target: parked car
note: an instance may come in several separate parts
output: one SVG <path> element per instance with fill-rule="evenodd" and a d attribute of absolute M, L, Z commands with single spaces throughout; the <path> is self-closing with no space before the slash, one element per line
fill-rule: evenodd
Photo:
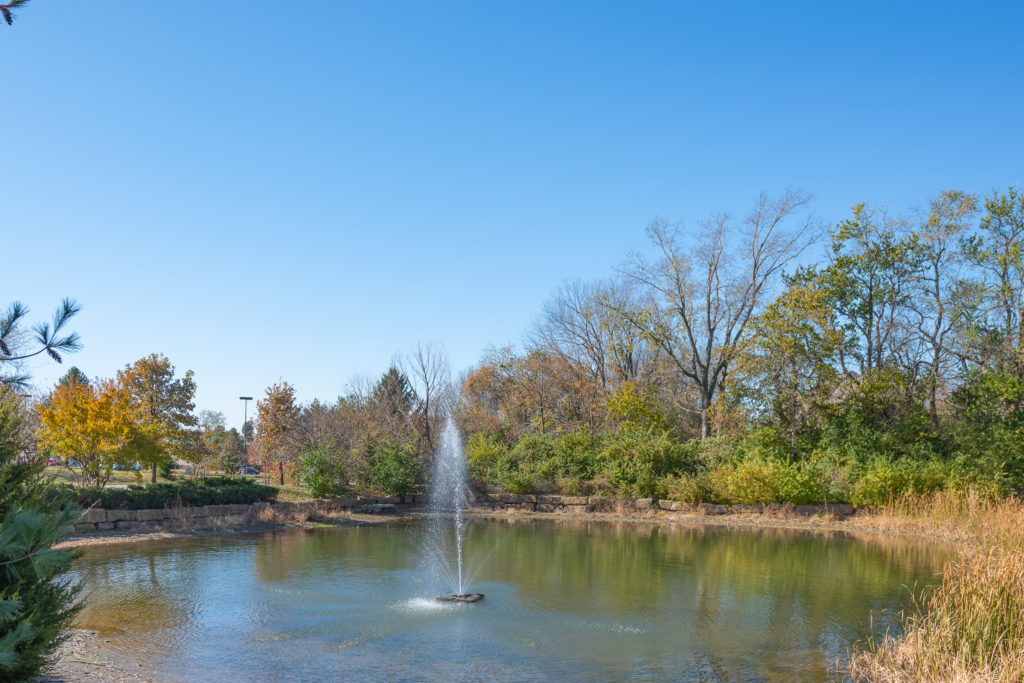
<path fill-rule="evenodd" d="M 250 466 L 246 466 L 242 468 L 241 473 L 244 475 L 257 475 L 260 473 L 258 469 L 254 467 Z"/>

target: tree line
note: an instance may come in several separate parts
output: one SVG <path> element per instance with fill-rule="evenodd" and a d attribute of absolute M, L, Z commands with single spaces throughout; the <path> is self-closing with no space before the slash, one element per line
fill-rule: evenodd
<path fill-rule="evenodd" d="M 544 305 L 537 322 L 519 343 L 488 350 L 479 364 L 453 379 L 443 353 L 423 345 L 373 382 L 333 402 L 297 406 L 291 385 L 273 386 L 258 407 L 256 450 L 279 471 L 336 491 L 351 485 L 404 490 L 425 483 L 443 411 L 452 410 L 466 433 L 471 470 L 478 486 L 520 491 L 552 491 L 667 496 L 690 501 L 755 502 L 884 501 L 891 495 L 958 487 L 998 496 L 1024 488 L 1022 321 L 1024 310 L 1024 193 L 1011 187 L 983 198 L 956 190 L 942 191 L 912 216 L 858 203 L 845 220 L 823 227 L 810 211 L 806 194 L 761 195 L 740 219 L 720 213 L 694 226 L 657 219 L 648 226 L 649 249 L 600 281 L 566 283 Z"/>
<path fill-rule="evenodd" d="M 983 198 L 956 190 L 939 192 L 921 211 L 909 216 L 858 203 L 847 218 L 826 228 L 813 215 L 805 193 L 762 194 L 740 219 L 721 213 L 693 226 L 657 219 L 648 226 L 649 251 L 628 257 L 617 271 L 598 281 L 565 283 L 544 305 L 536 323 L 519 343 L 487 350 L 479 363 L 456 378 L 442 349 L 422 343 L 373 381 L 362 382 L 335 401 L 300 405 L 288 381 L 268 388 L 245 435 L 225 428 L 221 413 L 193 414 L 194 380 L 190 372 L 178 378 L 166 357 L 154 355 L 127 366 L 112 380 L 90 382 L 71 373 L 39 404 L 39 446 L 83 462 L 82 475 L 102 484 L 115 464 L 130 461 L 155 469 L 173 456 L 206 469 L 235 470 L 250 460 L 321 495 L 353 488 L 402 493 L 425 485 L 445 412 L 453 412 L 466 434 L 471 470 L 478 486 L 515 490 L 672 496 L 680 499 L 754 502 L 841 500 L 876 504 L 893 494 L 961 486 L 1000 495 L 1024 488 L 1023 405 L 1024 395 L 1024 193 L 1013 187 Z"/>

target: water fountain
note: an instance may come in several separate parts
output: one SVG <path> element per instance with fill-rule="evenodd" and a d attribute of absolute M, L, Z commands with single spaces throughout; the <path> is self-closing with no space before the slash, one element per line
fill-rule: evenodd
<path fill-rule="evenodd" d="M 430 518 L 426 549 L 432 575 L 455 592 L 437 597 L 438 602 L 472 603 L 483 599 L 483 594 L 467 592 L 467 584 L 464 553 L 465 513 L 468 503 L 466 464 L 460 432 L 454 418 L 449 414 L 441 437 L 440 448 L 436 456 L 430 487 Z"/>

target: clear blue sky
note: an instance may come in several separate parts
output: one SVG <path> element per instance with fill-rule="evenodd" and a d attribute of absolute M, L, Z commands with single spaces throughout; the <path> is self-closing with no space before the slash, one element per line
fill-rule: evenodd
<path fill-rule="evenodd" d="M 377 375 L 394 355 L 422 340 L 445 344 L 458 369 L 475 362 L 487 346 L 517 340 L 562 280 L 607 276 L 630 250 L 644 249 L 644 227 L 652 217 L 699 219 L 716 210 L 744 211 L 759 191 L 795 187 L 814 192 L 816 213 L 833 223 L 859 200 L 906 211 L 947 186 L 980 192 L 1024 182 L 1024 52 L 1021 48 L 1022 3 L 969 3 L 328 2 L 34 0 L 0 36 L 2 116 L 0 230 L 3 236 L 2 304 L 20 298 L 42 318 L 66 295 L 85 306 L 76 323 L 86 349 L 67 359 L 91 376 L 110 376 L 124 364 L 156 350 L 197 375 L 197 407 L 223 410 L 233 425 L 241 421 L 240 394 L 258 396 L 279 377 L 294 383 L 302 400 L 335 398 L 354 375 Z M 52 383 L 64 370 L 42 360 L 31 367 L 38 382 Z"/>

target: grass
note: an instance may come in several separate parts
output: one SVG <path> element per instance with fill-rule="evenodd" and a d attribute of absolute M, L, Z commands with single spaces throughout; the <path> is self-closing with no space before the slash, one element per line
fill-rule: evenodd
<path fill-rule="evenodd" d="M 902 635 L 888 635 L 879 642 L 854 653 L 849 664 L 850 678 L 856 681 L 893 683 L 990 681 L 999 683 L 1024 681 L 1024 506 L 1017 500 L 988 501 L 972 496 L 943 494 L 928 498 L 899 500 L 871 520 L 879 529 L 933 535 L 960 541 L 964 547 L 958 559 L 946 566 L 940 586 L 920 597 L 918 605 L 905 615 Z"/>
<path fill-rule="evenodd" d="M 136 483 L 146 484 L 150 483 L 151 472 L 148 470 L 141 472 L 142 480 L 138 480 L 134 472 L 126 470 L 118 470 L 112 472 L 107 485 L 138 484 Z M 64 466 L 48 466 L 45 471 L 45 475 L 51 478 L 58 483 L 63 483 L 76 484 L 75 476 L 73 472 Z M 174 481 L 161 476 L 158 471 L 157 483 L 168 483 Z"/>
<path fill-rule="evenodd" d="M 275 497 L 277 501 L 284 501 L 295 502 L 312 500 L 314 499 L 304 487 L 291 485 L 279 486 L 272 482 L 270 485 L 277 489 L 278 493 Z"/>

